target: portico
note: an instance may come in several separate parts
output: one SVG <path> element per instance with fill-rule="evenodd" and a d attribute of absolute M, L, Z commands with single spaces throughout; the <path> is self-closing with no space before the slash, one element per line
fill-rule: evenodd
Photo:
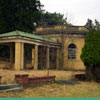
<path fill-rule="evenodd" d="M 55 62 L 56 62 L 56 66 L 54 67 L 58 68 L 59 66 L 59 54 L 60 44 L 56 43 L 55 41 L 32 34 L 20 31 L 15 31 L 11 32 L 3 34 L 0 35 L 0 45 L 5 45 L 9 46 L 10 50 L 9 64 L 5 65 L 7 66 L 11 66 L 10 67 L 16 70 L 25 69 L 26 64 L 27 66 L 27 61 L 30 60 L 26 57 L 27 55 L 25 54 L 30 53 L 30 56 L 29 57 L 31 61 L 29 64 L 29 66 L 31 66 L 34 70 L 38 70 L 39 68 L 44 69 L 41 67 L 45 67 L 43 68 L 47 69 L 51 68 L 50 63 L 50 51 L 51 49 L 55 49 L 56 54 L 54 53 L 56 57 Z M 26 49 L 30 48 L 30 50 L 28 50 Z M 40 61 L 42 62 L 40 65 Z M 43 51 L 40 51 L 41 50 Z"/>

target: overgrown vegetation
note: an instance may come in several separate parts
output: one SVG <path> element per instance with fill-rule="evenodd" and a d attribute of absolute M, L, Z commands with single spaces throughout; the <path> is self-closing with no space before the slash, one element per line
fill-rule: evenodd
<path fill-rule="evenodd" d="M 88 80 L 94 80 L 98 82 L 100 82 L 100 31 L 98 31 L 93 29 L 91 30 L 90 30 L 88 34 L 86 36 L 84 48 L 82 50 L 81 58 L 84 63 L 86 67 L 86 72 Z"/>
<path fill-rule="evenodd" d="M 19 97 L 25 98 L 23 97 L 32 98 L 39 97 L 37 98 L 45 97 L 43 98 L 48 97 L 46 98 L 51 97 L 75 97 L 73 98 L 78 97 L 100 97 L 100 84 L 95 82 L 77 82 L 80 84 L 73 85 L 63 84 L 55 83 L 51 83 L 47 84 L 49 83 L 38 85 L 40 84 L 36 84 L 33 86 L 31 86 L 27 88 L 23 91 L 19 92 L 6 92 L 0 93 L 0 97 L 2 98 L 3 97 L 7 98 L 5 97 L 15 98 L 13 97 L 18 98 Z M 43 76 L 47 75 L 48 71 L 46 70 L 22 70 L 18 71 L 12 70 L 0 70 L 0 75 L 2 76 L 2 80 L 1 80 L 3 84 L 6 83 L 4 84 L 10 83 L 14 83 L 14 75 L 17 74 L 29 74 L 30 77 Z M 70 80 L 72 78 L 73 74 L 76 74 L 85 73 L 83 72 L 64 71 L 50 70 L 50 75 L 56 75 L 56 80 L 68 80 L 66 79 Z"/>

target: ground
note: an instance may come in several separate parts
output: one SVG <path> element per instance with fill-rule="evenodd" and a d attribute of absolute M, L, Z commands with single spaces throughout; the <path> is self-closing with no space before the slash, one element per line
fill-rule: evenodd
<path fill-rule="evenodd" d="M 76 84 L 70 84 L 70 80 L 69 83 L 67 82 L 65 82 L 65 84 L 58 83 L 59 81 L 57 80 L 68 80 L 72 79 L 73 75 L 76 73 L 85 73 L 83 72 L 67 71 L 60 71 L 54 70 L 50 70 L 49 73 L 51 75 L 56 75 L 56 78 L 57 82 L 55 83 L 48 83 L 39 85 L 39 84 L 34 85 L 24 89 L 24 91 L 20 92 L 8 92 L 0 93 L 0 97 L 17 97 L 15 98 L 20 97 L 18 98 L 22 97 L 26 97 L 30 98 L 35 97 L 75 97 L 73 98 L 78 97 L 100 97 L 100 85 L 99 83 L 91 82 L 85 82 L 77 81 Z M 1 80 L 2 84 L 13 83 L 15 83 L 14 79 L 14 75 L 19 73 L 23 74 L 23 73 L 27 74 L 28 73 L 29 75 L 34 77 L 35 76 L 43 76 L 48 74 L 48 71 L 46 70 L 35 71 L 33 70 L 16 71 L 12 70 L 0 70 L 0 75 L 3 76 L 2 81 Z"/>

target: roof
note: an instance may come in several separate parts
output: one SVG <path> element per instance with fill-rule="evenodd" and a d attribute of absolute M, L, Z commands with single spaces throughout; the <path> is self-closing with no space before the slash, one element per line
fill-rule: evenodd
<path fill-rule="evenodd" d="M 3 37 L 7 37 L 16 36 L 20 36 L 29 38 L 41 40 L 49 42 L 56 42 L 53 40 L 51 40 L 47 38 L 44 38 L 41 36 L 36 35 L 25 32 L 16 30 L 17 31 L 7 32 L 9 33 L 0 34 L 0 38 Z"/>

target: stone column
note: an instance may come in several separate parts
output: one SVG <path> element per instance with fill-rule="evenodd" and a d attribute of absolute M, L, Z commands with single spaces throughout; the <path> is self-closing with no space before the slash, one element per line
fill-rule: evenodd
<path fill-rule="evenodd" d="M 46 69 L 49 69 L 50 67 L 50 49 L 51 48 L 47 47 L 46 52 Z"/>
<path fill-rule="evenodd" d="M 34 67 L 34 63 L 35 57 L 34 58 L 35 52 L 34 48 L 32 48 L 32 67 Z"/>
<path fill-rule="evenodd" d="M 34 64 L 34 70 L 37 70 L 38 68 L 38 45 L 35 45 L 35 50 L 34 54 L 35 52 L 34 57 L 35 55 Z"/>
<path fill-rule="evenodd" d="M 59 48 L 57 48 L 56 53 L 56 69 L 59 69 Z"/>
<path fill-rule="evenodd" d="M 24 68 L 24 43 L 16 42 L 15 45 L 15 70 L 19 70 Z"/>
<path fill-rule="evenodd" d="M 13 61 L 14 57 L 13 50 L 13 46 L 10 46 L 10 67 L 13 68 L 13 63 L 14 59 Z"/>
<path fill-rule="evenodd" d="M 21 43 L 21 69 L 24 69 L 24 43 Z"/>

